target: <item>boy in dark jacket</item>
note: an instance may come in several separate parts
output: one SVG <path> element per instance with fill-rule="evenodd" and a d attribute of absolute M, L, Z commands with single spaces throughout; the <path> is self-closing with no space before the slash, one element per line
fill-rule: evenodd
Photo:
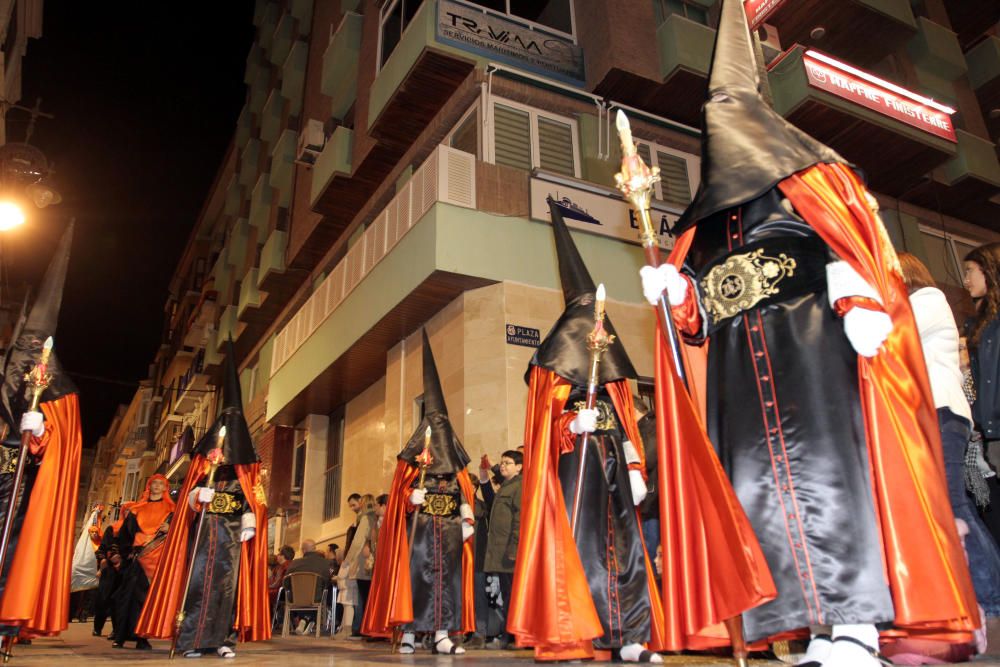
<path fill-rule="evenodd" d="M 521 473 L 523 458 L 521 452 L 514 450 L 507 450 L 502 455 L 500 461 L 500 475 L 503 481 L 494 494 L 491 504 L 489 526 L 484 571 L 499 575 L 503 607 L 502 615 L 504 632 L 501 636 L 501 648 L 507 648 L 513 639 L 506 631 L 506 622 L 513 580 L 514 565 L 519 539 L 522 486 Z M 484 485 L 484 496 L 488 485 Z"/>

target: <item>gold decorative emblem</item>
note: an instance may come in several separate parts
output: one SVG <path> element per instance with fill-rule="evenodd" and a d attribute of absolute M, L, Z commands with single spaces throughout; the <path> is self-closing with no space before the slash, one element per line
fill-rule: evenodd
<path fill-rule="evenodd" d="M 436 516 L 451 516 L 456 513 L 458 509 L 458 505 L 454 497 L 448 494 L 434 494 L 428 493 L 425 497 L 425 503 L 422 510 L 425 514 Z"/>
<path fill-rule="evenodd" d="M 705 307 L 714 324 L 751 308 L 765 298 L 779 293 L 778 284 L 785 278 L 793 275 L 797 262 L 783 253 L 776 257 L 764 256 L 764 249 L 758 249 L 750 253 L 729 256 L 725 262 L 712 268 L 701 282 L 703 290 Z"/>
<path fill-rule="evenodd" d="M 608 431 L 617 429 L 617 421 L 615 415 L 613 406 L 607 402 L 599 399 L 595 404 L 595 408 L 599 412 L 595 431 Z M 586 401 L 576 401 L 573 408 L 578 412 L 586 408 Z"/>
<path fill-rule="evenodd" d="M 11 474 L 15 473 L 18 459 L 18 453 L 17 449 L 9 447 L 0 447 L 0 474 Z"/>
<path fill-rule="evenodd" d="M 267 500 L 266 493 L 264 487 L 262 483 L 258 481 L 254 486 L 253 489 L 254 496 L 257 503 L 263 506 L 267 506 Z"/>
<path fill-rule="evenodd" d="M 207 509 L 207 513 L 224 514 L 238 513 L 242 507 L 242 503 L 235 495 L 218 491 L 214 496 Z"/>

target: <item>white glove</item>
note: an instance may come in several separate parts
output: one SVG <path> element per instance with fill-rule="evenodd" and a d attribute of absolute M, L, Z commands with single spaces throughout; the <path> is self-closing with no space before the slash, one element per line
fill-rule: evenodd
<path fill-rule="evenodd" d="M 44 418 L 41 412 L 34 411 L 24 412 L 21 419 L 20 426 L 21 433 L 30 432 L 36 437 L 41 437 L 44 433 L 45 429 L 44 424 Z"/>
<path fill-rule="evenodd" d="M 242 528 L 240 534 L 239 538 L 240 542 L 245 542 L 251 539 L 255 536 L 255 528 L 249 527 L 251 528 Z"/>
<path fill-rule="evenodd" d="M 689 285 L 688 281 L 679 273 L 675 266 L 669 263 L 665 263 L 656 268 L 647 265 L 640 269 L 644 297 L 652 305 L 656 305 L 663 291 L 667 292 L 668 301 L 671 306 L 680 306 L 686 301 Z"/>
<path fill-rule="evenodd" d="M 843 319 L 845 333 L 854 349 L 859 355 L 870 358 L 875 356 L 893 329 L 893 325 L 890 316 L 884 312 L 867 309 L 860 307 L 854 307 L 847 312 Z"/>
<path fill-rule="evenodd" d="M 634 505 L 638 506 L 645 498 L 648 492 L 647 486 L 640 471 L 636 470 L 629 470 L 629 476 L 633 500 Z"/>
<path fill-rule="evenodd" d="M 574 434 L 591 433 L 596 430 L 598 415 L 598 409 L 585 409 L 579 411 L 576 416 L 569 424 L 569 430 Z"/>
<path fill-rule="evenodd" d="M 214 489 L 207 487 L 198 487 L 197 490 L 197 499 L 199 503 L 205 504 L 209 503 L 213 500 L 215 493 L 216 493 Z"/>
<path fill-rule="evenodd" d="M 462 536 L 463 542 L 471 538 L 475 531 L 474 526 L 464 522 L 462 524 Z"/>
<path fill-rule="evenodd" d="M 418 488 L 412 491 L 410 495 L 409 500 L 410 504 L 418 506 L 423 505 L 425 501 L 426 489 Z"/>

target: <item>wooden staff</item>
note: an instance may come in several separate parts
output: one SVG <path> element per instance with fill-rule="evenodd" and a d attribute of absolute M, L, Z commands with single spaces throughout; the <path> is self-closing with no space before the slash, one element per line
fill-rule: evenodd
<path fill-rule="evenodd" d="M 190 554 L 183 594 L 175 619 L 175 628 L 170 647 L 169 659 L 174 659 L 176 651 L 176 647 L 182 624 L 185 618 L 185 607 L 193 574 L 193 567 L 202 531 L 207 510 L 207 504 L 202 504 L 194 541 Z M 210 488 L 214 485 L 214 479 L 217 469 L 223 458 L 222 449 L 227 429 L 222 425 L 218 434 L 217 447 L 209 453 L 208 458 L 210 464 L 206 486 Z"/>
<path fill-rule="evenodd" d="M 631 134 L 629 122 L 623 111 L 619 110 L 616 117 L 616 123 L 622 147 L 622 170 L 615 176 L 618 187 L 632 205 L 639 218 L 641 226 L 640 239 L 644 249 L 647 265 L 656 268 L 661 264 L 658 237 L 653 227 L 650 215 L 650 204 L 653 185 L 660 180 L 659 169 L 648 167 L 637 153 Z M 691 387 L 688 381 L 681 355 L 680 340 L 673 319 L 669 302 L 665 293 L 661 293 L 657 305 L 656 312 L 671 353 L 674 369 L 690 393 Z M 742 614 L 725 620 L 725 624 L 732 644 L 734 661 L 740 667 L 748 666 L 748 653 L 743 633 Z"/>

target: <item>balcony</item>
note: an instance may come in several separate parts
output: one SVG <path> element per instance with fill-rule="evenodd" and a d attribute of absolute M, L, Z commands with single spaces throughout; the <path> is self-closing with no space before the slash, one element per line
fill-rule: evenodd
<path fill-rule="evenodd" d="M 282 17 L 275 29 L 271 42 L 271 47 L 268 53 L 268 58 L 272 64 L 279 66 L 283 64 L 289 53 L 293 43 L 298 36 L 297 21 L 292 15 L 286 13 Z"/>
<path fill-rule="evenodd" d="M 190 368 L 178 380 L 176 391 L 176 400 L 172 402 L 171 410 L 175 415 L 184 416 L 191 414 L 202 400 L 209 384 L 209 376 L 204 373 L 204 351 L 200 351 L 193 359 Z"/>
<path fill-rule="evenodd" d="M 245 264 L 247 259 L 247 246 L 249 238 L 250 226 L 248 220 L 244 218 L 240 218 L 235 223 L 232 228 L 228 237 L 224 251 L 227 263 L 234 268 L 238 276 L 240 271 Z"/>
<path fill-rule="evenodd" d="M 255 22 L 259 29 L 259 32 L 257 41 L 266 52 L 270 51 L 273 41 L 275 30 L 282 15 L 281 3 L 271 2 L 267 1 L 260 14 L 260 20 Z"/>
<path fill-rule="evenodd" d="M 183 346 L 198 349 L 203 349 L 207 343 L 209 331 L 215 321 L 217 313 L 216 295 L 215 290 L 203 292 L 201 299 L 194 308 L 186 324 L 183 341 Z"/>
<path fill-rule="evenodd" d="M 257 245 L 262 244 L 269 230 L 274 196 L 274 191 L 269 182 L 269 174 L 265 173 L 260 176 L 251 196 L 249 219 L 249 226 L 257 230 Z"/>
<path fill-rule="evenodd" d="M 472 70 L 477 57 L 452 47 L 438 43 L 436 39 L 438 2 L 424 1 L 407 27 L 400 41 L 379 72 L 371 87 L 368 112 L 369 133 L 381 142 L 405 150 L 424 129 Z"/>
<path fill-rule="evenodd" d="M 308 43 L 303 40 L 297 40 L 294 44 L 282 67 L 281 95 L 289 102 L 289 115 L 298 117 L 302 106 L 306 67 L 308 60 Z"/>
<path fill-rule="evenodd" d="M 995 137 L 1000 136 L 1000 114 L 991 114 L 991 110 L 1000 109 L 1000 38 L 993 36 L 989 36 L 965 54 L 969 69 L 969 82 L 974 90 L 982 110 L 989 126 L 990 136 Z"/>
<path fill-rule="evenodd" d="M 753 20 L 753 26 L 762 22 L 775 26 L 783 45 L 800 45 L 817 48 L 862 67 L 876 64 L 906 44 L 917 32 L 918 26 L 908 0 L 852 0 L 844 2 L 831 2 L 827 0 L 779 0 L 773 9 Z M 818 27 L 823 29 L 822 36 L 813 37 Z M 762 5 L 764 0 L 756 0 L 753 4 Z"/>
<path fill-rule="evenodd" d="M 700 109 L 705 96 L 708 74 L 710 69 L 716 31 L 708 27 L 689 20 L 677 14 L 672 14 L 657 29 L 657 42 L 660 58 L 662 84 L 656 88 L 652 99 L 647 103 L 650 109 L 693 126 L 700 125 Z"/>
<path fill-rule="evenodd" d="M 864 170 L 871 189 L 895 196 L 902 194 L 921 181 L 925 174 L 956 156 L 957 146 L 950 115 L 889 82 L 873 83 L 880 80 L 853 68 L 853 75 L 836 61 L 796 46 L 773 62 L 769 74 L 775 110 L 801 129 L 821 141 Z"/>
<path fill-rule="evenodd" d="M 357 96 L 357 79 L 363 22 L 362 16 L 353 12 L 346 12 L 323 55 L 322 73 L 320 89 L 323 94 L 331 98 L 331 115 L 335 118 L 342 120 L 353 105 Z"/>
<path fill-rule="evenodd" d="M 950 2 L 946 3 L 947 12 L 951 25 L 964 49 L 975 43 L 982 35 L 1000 21 L 1000 4 L 993 0 L 962 0 L 958 2 Z"/>
<path fill-rule="evenodd" d="M 340 125 L 328 139 L 321 153 L 312 168 L 311 208 L 323 213 L 327 192 L 331 183 L 336 176 L 351 176 L 351 161 L 353 146 L 353 130 Z"/>
<path fill-rule="evenodd" d="M 990 201 L 1000 195 L 1000 163 L 997 156 L 997 146 L 991 142 L 958 129 L 958 154 L 932 173 L 932 178 L 919 186 L 904 197 L 906 201 L 961 218 L 1000 232 L 1000 206 Z"/>
<path fill-rule="evenodd" d="M 271 170 L 268 182 L 275 192 L 278 206 L 288 208 L 291 204 L 294 170 L 294 162 L 296 155 L 298 133 L 293 130 L 285 129 L 275 143 L 271 156 Z"/>
<path fill-rule="evenodd" d="M 280 278 L 285 272 L 285 254 L 287 246 L 287 232 L 275 229 L 271 231 L 270 235 L 261 250 L 260 262 L 258 274 L 258 288 L 265 291 L 269 291 L 273 288 L 269 281 L 282 282 Z"/>
<path fill-rule="evenodd" d="M 262 294 L 258 288 L 258 268 L 255 267 L 248 270 L 241 283 L 239 302 L 237 308 L 237 318 L 241 321 L 248 321 L 254 318 L 254 313 L 266 298 L 267 294 Z"/>
<path fill-rule="evenodd" d="M 261 112 L 260 119 L 260 137 L 266 144 L 271 145 L 276 141 L 282 129 L 285 114 L 286 102 L 279 89 L 276 88 L 271 90 L 267 100 Z"/>
<path fill-rule="evenodd" d="M 257 139 L 250 139 L 246 144 L 240 156 L 240 160 L 238 172 L 239 182 L 243 187 L 249 189 L 253 187 L 258 177 L 258 166 L 261 149 L 261 142 Z"/>
<path fill-rule="evenodd" d="M 291 0 L 289 11 L 292 16 L 298 21 L 298 34 L 301 36 L 306 36 L 310 33 L 313 10 L 313 0 Z"/>
<path fill-rule="evenodd" d="M 258 71 L 254 80 L 249 87 L 249 95 L 247 105 L 251 112 L 259 115 L 266 101 L 270 90 L 271 74 L 269 66 L 262 66 Z"/>
<path fill-rule="evenodd" d="M 226 196 L 224 204 L 224 214 L 232 216 L 238 216 L 241 214 L 243 202 L 243 189 L 236 175 L 233 175 L 226 189 Z"/>
<path fill-rule="evenodd" d="M 234 142 L 237 149 L 242 149 L 250 138 L 253 124 L 253 117 L 248 107 L 244 106 L 238 118 L 235 134 Z"/>

